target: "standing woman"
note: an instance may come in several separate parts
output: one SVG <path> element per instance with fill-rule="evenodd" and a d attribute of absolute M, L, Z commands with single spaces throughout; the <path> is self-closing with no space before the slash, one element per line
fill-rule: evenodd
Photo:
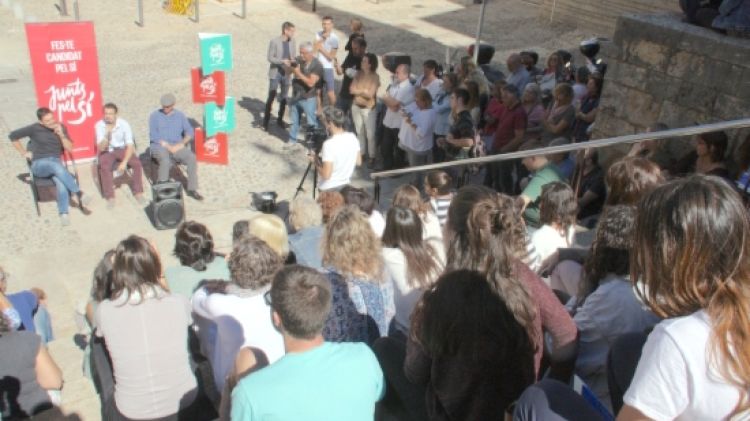
<path fill-rule="evenodd" d="M 739 197 L 726 182 L 714 177 L 695 176 L 674 181 L 658 188 L 646 196 L 640 203 L 635 224 L 634 249 L 631 258 L 631 281 L 642 280 L 644 287 L 637 289 L 638 294 L 657 315 L 666 319 L 657 325 L 647 339 L 632 381 L 624 397 L 625 404 L 617 420 L 668 419 L 748 419 L 750 415 L 750 262 L 750 221 Z"/>
<path fill-rule="evenodd" d="M 350 87 L 350 92 L 353 96 L 353 103 L 351 111 L 355 130 L 360 143 L 360 149 L 363 153 L 369 168 L 373 168 L 377 156 L 376 152 L 375 135 L 377 121 L 377 112 L 375 108 L 378 88 L 379 89 L 380 81 L 376 72 L 378 67 L 378 60 L 376 55 L 372 53 L 367 53 L 362 57 L 361 68 L 354 78 Z"/>
<path fill-rule="evenodd" d="M 380 241 L 372 229 L 366 215 L 358 208 L 352 205 L 347 205 L 333 215 L 326 227 L 323 250 L 323 264 L 327 271 L 327 275 L 332 284 L 332 308 L 323 331 L 324 339 L 333 342 L 366 342 L 370 344 L 380 337 L 385 336 L 395 313 L 393 284 L 392 280 L 384 269 Z"/>
<path fill-rule="evenodd" d="M 387 212 L 386 227 L 382 238 L 383 248 L 382 252 L 387 270 L 394 281 L 395 293 L 395 326 L 401 333 L 408 334 L 411 314 L 422 293 L 432 284 L 442 271 L 445 257 L 440 239 L 434 238 L 423 240 L 423 223 L 419 215 L 411 209 L 394 206 Z"/>
<path fill-rule="evenodd" d="M 595 73 L 589 77 L 587 84 L 587 94 L 583 99 L 578 110 L 576 112 L 576 120 L 574 124 L 573 135 L 575 142 L 581 142 L 589 139 L 588 129 L 595 120 L 597 113 L 598 107 L 603 85 L 603 79 L 600 73 Z"/>
<path fill-rule="evenodd" d="M 170 294 L 165 286 L 160 259 L 156 251 L 148 241 L 141 237 L 131 235 L 116 246 L 113 265 L 111 298 L 102 301 L 96 311 L 96 335 L 104 337 L 112 361 L 115 383 L 113 399 L 104 398 L 103 418 L 109 420 L 136 419 L 155 419 L 185 415 L 197 394 L 197 383 L 190 367 L 188 351 L 188 328 L 191 323 L 191 310 L 188 298 L 180 294 Z"/>
<path fill-rule="evenodd" d="M 451 113 L 451 102 L 450 97 L 454 89 L 458 87 L 458 76 L 454 73 L 447 73 L 442 77 L 443 82 L 441 91 L 433 99 L 433 106 L 436 116 L 434 131 L 433 162 L 442 162 L 446 159 L 442 148 L 439 148 L 436 143 L 438 138 L 444 137 L 448 134 L 452 124 Z"/>

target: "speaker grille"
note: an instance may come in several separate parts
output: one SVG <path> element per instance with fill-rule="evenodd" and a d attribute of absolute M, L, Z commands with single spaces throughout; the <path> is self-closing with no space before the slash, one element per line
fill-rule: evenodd
<path fill-rule="evenodd" d="M 177 226 L 182 220 L 184 216 L 183 206 L 180 201 L 174 200 L 167 200 L 154 204 L 155 208 L 154 217 L 157 222 L 169 228 Z"/>

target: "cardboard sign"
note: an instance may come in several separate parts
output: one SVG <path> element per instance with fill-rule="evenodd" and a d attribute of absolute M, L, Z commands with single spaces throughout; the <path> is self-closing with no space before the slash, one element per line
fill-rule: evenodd
<path fill-rule="evenodd" d="M 228 165 L 228 137 L 226 133 L 217 133 L 216 135 L 207 138 L 202 128 L 197 128 L 195 131 L 195 141 L 196 157 L 198 161 L 203 162 L 224 165 Z"/>
<path fill-rule="evenodd" d="M 216 71 L 231 71 L 233 66 L 232 43 L 232 39 L 230 34 L 199 33 L 201 64 L 203 74 L 210 74 Z"/>
<path fill-rule="evenodd" d="M 225 73 L 222 71 L 217 71 L 205 76 L 202 73 L 200 68 L 196 67 L 191 69 L 192 93 L 194 103 L 202 103 L 215 102 L 220 106 L 224 106 L 225 96 Z"/>
<path fill-rule="evenodd" d="M 25 25 L 38 106 L 50 108 L 59 122 L 64 123 L 74 144 L 73 156 L 77 159 L 92 159 L 96 156 L 94 124 L 103 117 L 102 102 L 94 27 L 92 22 L 66 22 L 64 23 L 29 23 Z"/>
<path fill-rule="evenodd" d="M 207 136 L 212 136 L 215 134 L 220 132 L 229 133 L 233 131 L 236 125 L 235 114 L 235 99 L 230 96 L 225 98 L 224 106 L 222 107 L 212 102 L 205 104 L 204 108 L 205 124 Z"/>

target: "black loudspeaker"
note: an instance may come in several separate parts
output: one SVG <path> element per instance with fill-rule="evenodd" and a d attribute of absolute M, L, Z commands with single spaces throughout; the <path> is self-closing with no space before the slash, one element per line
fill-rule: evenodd
<path fill-rule="evenodd" d="M 404 53 L 396 52 L 390 52 L 382 55 L 382 64 L 390 73 L 395 73 L 396 69 L 398 65 L 405 64 L 411 66 L 411 56 Z"/>
<path fill-rule="evenodd" d="M 175 228 L 184 220 L 184 202 L 181 182 L 165 182 L 152 185 L 152 192 L 151 215 L 155 228 L 161 230 Z"/>

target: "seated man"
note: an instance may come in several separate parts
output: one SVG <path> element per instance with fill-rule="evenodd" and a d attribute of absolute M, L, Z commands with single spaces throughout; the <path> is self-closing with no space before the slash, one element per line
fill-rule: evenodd
<path fill-rule="evenodd" d="M 532 174 L 528 183 L 524 188 L 520 197 L 525 207 L 523 215 L 527 225 L 528 226 L 535 229 L 540 227 L 540 215 L 539 200 L 543 186 L 549 183 L 557 181 L 565 182 L 557 171 L 553 163 L 550 162 L 546 156 L 542 155 L 523 158 L 522 163 Z"/>
<path fill-rule="evenodd" d="M 89 200 L 89 196 L 84 196 L 75 179 L 61 162 L 60 157 L 64 151 L 73 151 L 73 142 L 69 137 L 66 127 L 57 121 L 49 108 L 40 108 L 36 111 L 38 122 L 11 132 L 9 137 L 16 150 L 31 163 L 31 171 L 35 177 L 53 179 L 57 192 L 57 205 L 62 226 L 66 226 L 70 224 L 68 214 L 69 202 L 71 193 L 78 196 L 78 202 L 81 210 L 86 216 L 92 212 L 85 207 Z M 19 140 L 25 137 L 29 137 L 28 150 L 24 148 Z"/>
<path fill-rule="evenodd" d="M 232 393 L 232 405 L 231 418 L 235 420 L 284 420 L 333 421 L 342 420 L 353 421 L 374 419 L 375 404 L 384 394 L 384 376 L 375 355 L 364 343 L 334 343 L 324 342 L 322 330 L 331 307 L 331 285 L 324 275 L 313 269 L 292 264 L 278 272 L 266 297 L 270 302 L 273 323 L 283 335 L 286 355 L 274 363 L 243 378 Z"/>
<path fill-rule="evenodd" d="M 198 193 L 197 164 L 195 154 L 190 150 L 189 145 L 194 135 L 194 130 L 183 113 L 174 108 L 176 98 L 172 93 L 161 96 L 161 108 L 153 112 L 149 119 L 150 149 L 151 156 L 159 163 L 157 182 L 168 182 L 172 161 L 187 165 L 188 178 L 187 195 L 198 201 L 203 201 L 203 196 Z"/>
<path fill-rule="evenodd" d="M 115 203 L 114 197 L 113 164 L 119 162 L 115 172 L 123 174 L 127 167 L 131 168 L 133 172 L 130 181 L 130 188 L 139 204 L 145 205 L 146 201 L 143 196 L 142 173 L 142 166 L 140 161 L 134 153 L 135 149 L 131 127 L 125 120 L 117 117 L 118 107 L 111 102 L 104 105 L 104 118 L 96 123 L 95 128 L 96 137 L 99 154 L 99 175 L 102 188 L 102 193 L 107 200 L 107 207 L 112 208 Z"/>

